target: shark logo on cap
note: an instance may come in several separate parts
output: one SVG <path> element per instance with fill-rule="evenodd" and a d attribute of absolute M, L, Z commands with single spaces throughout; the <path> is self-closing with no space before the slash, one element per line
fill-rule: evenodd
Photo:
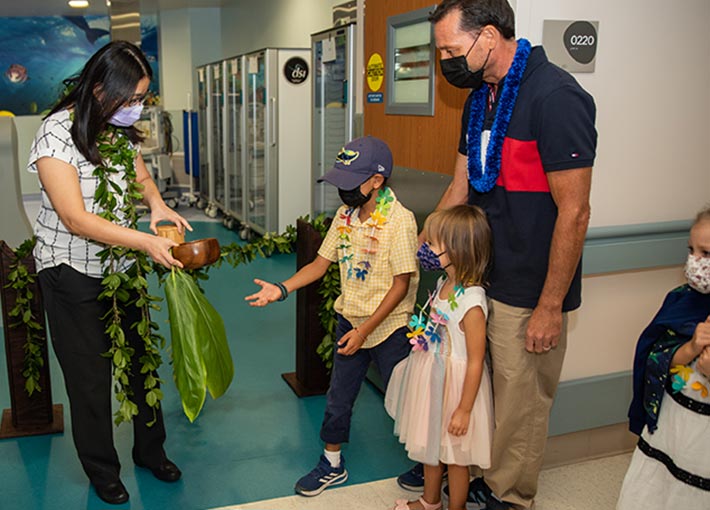
<path fill-rule="evenodd" d="M 336 157 L 336 161 L 348 166 L 358 158 L 361 152 L 342 148 Z"/>

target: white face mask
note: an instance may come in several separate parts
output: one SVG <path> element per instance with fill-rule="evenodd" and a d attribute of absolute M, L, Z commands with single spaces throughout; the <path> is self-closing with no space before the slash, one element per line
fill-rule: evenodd
<path fill-rule="evenodd" d="M 118 109 L 113 115 L 109 121 L 109 123 L 115 125 L 115 126 L 128 127 L 132 126 L 135 122 L 139 120 L 143 109 L 143 104 L 141 103 L 131 106 L 125 106 Z"/>
<path fill-rule="evenodd" d="M 697 291 L 703 294 L 710 294 L 710 258 L 706 257 L 697 257 L 689 254 L 686 263 L 684 272 L 689 285 Z"/>

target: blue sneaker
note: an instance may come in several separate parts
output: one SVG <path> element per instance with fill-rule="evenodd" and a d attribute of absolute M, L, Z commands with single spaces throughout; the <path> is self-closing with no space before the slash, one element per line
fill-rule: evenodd
<path fill-rule="evenodd" d="M 348 474 L 345 468 L 345 460 L 342 454 L 339 468 L 333 468 L 325 456 L 321 455 L 317 466 L 309 473 L 298 480 L 295 486 L 295 492 L 304 496 L 310 497 L 318 495 L 330 486 L 344 483 L 348 479 Z"/>
<path fill-rule="evenodd" d="M 424 484 L 423 463 L 417 463 L 408 471 L 398 476 L 397 481 L 398 485 L 405 490 L 421 492 L 424 490 Z"/>
<path fill-rule="evenodd" d="M 479 477 L 471 481 L 469 485 L 469 490 L 467 495 L 466 506 L 466 510 L 493 510 L 498 507 L 490 507 L 492 501 L 493 499 L 495 504 L 499 502 L 492 496 L 492 492 L 483 479 Z M 449 486 L 447 485 L 443 487 L 443 498 L 448 507 L 449 491 Z"/>
<path fill-rule="evenodd" d="M 418 492 L 422 492 L 424 489 L 424 482 L 423 463 L 417 463 L 408 471 L 398 476 L 397 482 L 400 487 L 406 490 Z M 447 480 L 448 471 L 445 465 L 442 479 Z"/>

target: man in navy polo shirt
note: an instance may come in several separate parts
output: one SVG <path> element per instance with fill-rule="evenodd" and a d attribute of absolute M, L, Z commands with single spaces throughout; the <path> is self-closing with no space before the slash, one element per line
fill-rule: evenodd
<path fill-rule="evenodd" d="M 581 306 L 581 256 L 590 214 L 589 194 L 596 147 L 595 106 L 592 98 L 569 74 L 548 61 L 542 46 L 531 48 L 529 41 L 514 38 L 514 13 L 506 0 L 444 0 L 431 15 L 443 75 L 454 86 L 473 89 L 464 106 L 461 135 L 452 183 L 441 198 L 437 210 L 468 202 L 485 209 L 493 232 L 494 256 L 490 272 L 488 336 L 492 360 L 495 421 L 491 467 L 471 483 L 469 499 L 486 505 L 487 510 L 533 507 L 547 437 L 549 413 L 558 383 L 566 346 L 567 312 Z M 419 466 L 399 477 L 398 482 L 405 488 L 416 489 Z"/>

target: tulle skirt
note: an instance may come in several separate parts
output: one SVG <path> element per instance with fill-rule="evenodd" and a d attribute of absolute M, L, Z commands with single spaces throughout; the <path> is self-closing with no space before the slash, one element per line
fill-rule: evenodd
<path fill-rule="evenodd" d="M 411 460 L 434 466 L 439 462 L 463 466 L 476 465 L 484 469 L 490 467 L 490 455 L 494 422 L 490 375 L 487 367 L 484 363 L 482 378 L 471 414 L 467 433 L 462 436 L 451 435 L 448 431 L 450 420 L 461 399 L 467 364 L 466 360 L 453 358 L 426 351 L 414 351 L 394 368 L 386 393 L 385 406 L 389 415 L 395 419 L 394 431 L 404 445 Z"/>

